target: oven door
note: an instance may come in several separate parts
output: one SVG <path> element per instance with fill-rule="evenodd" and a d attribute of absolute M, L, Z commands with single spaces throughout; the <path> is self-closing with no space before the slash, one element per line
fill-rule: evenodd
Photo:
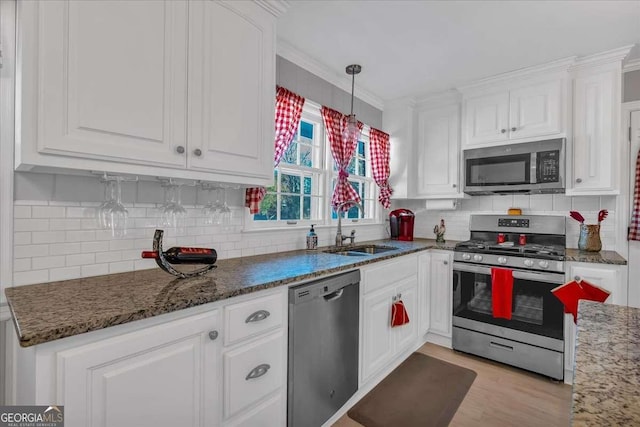
<path fill-rule="evenodd" d="M 453 262 L 453 308 L 454 324 L 492 334 L 497 334 L 514 339 L 519 340 L 518 334 L 529 338 L 537 336 L 551 338 L 543 341 L 563 340 L 564 309 L 562 304 L 550 291 L 564 282 L 564 274 L 513 269 L 512 319 L 495 318 L 492 314 L 492 283 L 490 267 L 464 263 Z M 505 333 L 500 328 L 507 328 L 514 331 Z"/>

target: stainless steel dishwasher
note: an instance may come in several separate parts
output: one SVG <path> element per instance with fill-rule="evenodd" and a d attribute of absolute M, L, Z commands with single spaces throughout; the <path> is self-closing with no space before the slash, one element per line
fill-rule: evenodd
<path fill-rule="evenodd" d="M 319 427 L 327 420 L 356 392 L 358 387 L 359 291 L 360 271 L 357 270 L 290 288 L 289 293 L 288 386 L 288 427 Z"/>

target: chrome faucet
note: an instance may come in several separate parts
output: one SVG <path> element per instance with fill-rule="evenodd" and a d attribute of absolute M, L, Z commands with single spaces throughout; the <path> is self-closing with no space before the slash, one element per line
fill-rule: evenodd
<path fill-rule="evenodd" d="M 353 204 L 362 211 L 364 212 L 363 206 L 354 200 L 348 200 L 336 206 L 336 211 L 338 218 L 338 223 L 336 236 L 335 241 L 335 245 L 339 247 L 343 246 L 343 242 L 347 239 L 350 239 L 350 244 L 353 244 L 355 239 L 355 230 L 352 230 L 350 236 L 342 236 L 342 229 L 341 220 L 342 216 L 341 213 L 342 207 L 349 204 Z"/>

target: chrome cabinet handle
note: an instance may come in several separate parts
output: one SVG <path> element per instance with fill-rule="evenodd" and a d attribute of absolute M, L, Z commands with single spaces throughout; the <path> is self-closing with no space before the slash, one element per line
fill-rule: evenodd
<path fill-rule="evenodd" d="M 574 280 L 576 281 L 580 281 L 581 280 L 580 276 L 576 276 L 578 275 L 574 276 Z"/>
<path fill-rule="evenodd" d="M 258 378 L 266 374 L 270 368 L 270 364 L 260 364 L 254 368 L 249 372 L 245 378 L 245 380 L 248 380 Z"/>
<path fill-rule="evenodd" d="M 455 188 L 458 186 L 456 184 L 452 184 L 452 187 Z"/>
<path fill-rule="evenodd" d="M 211 340 L 213 340 L 217 339 L 218 335 L 219 335 L 217 330 L 216 332 L 215 330 L 209 332 L 208 335 Z"/>
<path fill-rule="evenodd" d="M 501 133 L 504 133 L 502 134 L 506 133 L 506 129 L 501 129 Z"/>
<path fill-rule="evenodd" d="M 490 347 L 494 347 L 495 348 L 509 351 L 513 351 L 515 349 L 511 346 L 506 345 L 491 341 L 490 343 Z"/>
<path fill-rule="evenodd" d="M 258 310 L 250 315 L 246 318 L 245 323 L 257 322 L 265 319 L 270 316 L 270 312 L 269 312 L 265 310 Z"/>
<path fill-rule="evenodd" d="M 516 127 L 512 127 L 511 130 L 513 132 L 514 132 L 518 129 Z"/>
<path fill-rule="evenodd" d="M 177 146 L 176 148 L 176 152 L 180 154 L 182 154 L 186 151 L 185 150 L 184 146 Z"/>
<path fill-rule="evenodd" d="M 448 261 L 446 260 L 443 261 L 444 265 L 448 265 Z"/>
<path fill-rule="evenodd" d="M 199 157 L 203 154 L 202 153 L 201 149 L 197 148 L 193 152 L 195 156 Z"/>
<path fill-rule="evenodd" d="M 582 181 L 582 179 L 581 178 L 577 178 L 576 181 L 576 183 L 581 183 Z"/>

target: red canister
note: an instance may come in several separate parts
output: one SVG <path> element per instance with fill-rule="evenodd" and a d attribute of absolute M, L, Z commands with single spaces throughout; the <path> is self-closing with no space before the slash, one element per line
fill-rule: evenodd
<path fill-rule="evenodd" d="M 526 245 L 526 235 L 524 234 L 520 234 L 519 237 L 519 245 Z"/>
<path fill-rule="evenodd" d="M 505 234 L 503 233 L 499 233 L 498 235 L 497 242 L 500 243 L 504 243 L 505 241 Z"/>

